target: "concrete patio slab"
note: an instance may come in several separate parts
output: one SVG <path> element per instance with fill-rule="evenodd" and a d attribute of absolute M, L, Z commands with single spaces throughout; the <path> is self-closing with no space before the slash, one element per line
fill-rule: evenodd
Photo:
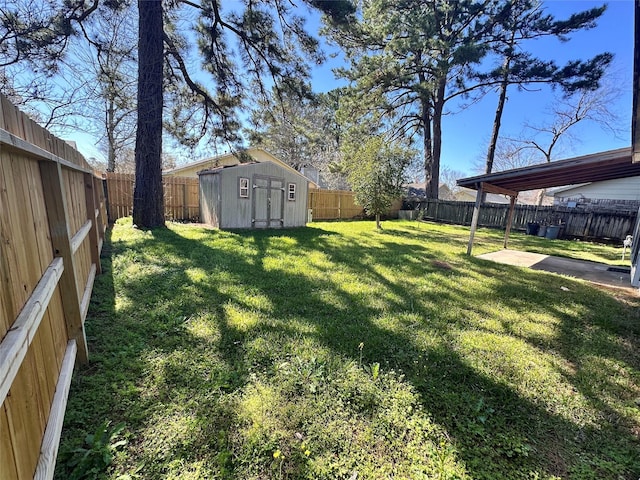
<path fill-rule="evenodd" d="M 605 286 L 617 288 L 638 294 L 638 289 L 631 286 L 629 271 L 618 271 L 622 268 L 594 262 L 557 257 L 535 253 L 505 249 L 500 251 L 479 255 L 478 258 L 493 261 L 499 263 L 530 268 L 569 276 Z"/>

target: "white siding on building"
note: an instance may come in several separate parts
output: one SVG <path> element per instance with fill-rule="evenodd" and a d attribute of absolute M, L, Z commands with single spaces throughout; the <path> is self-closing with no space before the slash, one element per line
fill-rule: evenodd
<path fill-rule="evenodd" d="M 640 201 L 640 177 L 629 177 L 625 178 L 597 182 L 586 184 L 564 189 L 557 191 L 553 194 L 556 199 L 573 200 L 589 199 L 594 200 L 611 200 Z"/>

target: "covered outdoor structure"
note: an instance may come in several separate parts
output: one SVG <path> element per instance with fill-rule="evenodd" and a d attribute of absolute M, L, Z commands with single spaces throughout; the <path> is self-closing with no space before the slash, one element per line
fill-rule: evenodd
<path fill-rule="evenodd" d="M 628 147 L 559 161 L 466 178 L 456 180 L 459 186 L 473 189 L 478 191 L 472 219 L 470 236 L 467 251 L 467 255 L 471 254 L 481 206 L 481 200 L 483 192 L 503 194 L 510 197 L 510 206 L 504 238 L 504 248 L 507 248 L 509 235 L 513 219 L 513 213 L 517 197 L 520 192 L 524 191 L 629 177 L 640 175 L 640 163 L 633 163 L 632 148 Z"/>

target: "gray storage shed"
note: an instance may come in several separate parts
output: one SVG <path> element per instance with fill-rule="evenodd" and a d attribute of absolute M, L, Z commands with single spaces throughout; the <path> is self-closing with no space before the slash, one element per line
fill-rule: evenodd
<path fill-rule="evenodd" d="M 297 227 L 307 225 L 308 179 L 295 171 L 268 161 L 223 167 L 199 172 L 199 197 L 201 221 L 212 226 L 223 229 Z"/>

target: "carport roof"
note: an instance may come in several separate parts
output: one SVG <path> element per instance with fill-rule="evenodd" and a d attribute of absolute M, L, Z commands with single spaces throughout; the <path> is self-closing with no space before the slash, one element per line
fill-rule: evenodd
<path fill-rule="evenodd" d="M 636 176 L 640 176 L 640 163 L 632 163 L 632 151 L 630 147 L 558 161 L 456 180 L 459 186 L 477 190 L 482 186 L 484 192 L 500 193 L 514 196 L 517 192 L 523 191 L 608 180 Z"/>

